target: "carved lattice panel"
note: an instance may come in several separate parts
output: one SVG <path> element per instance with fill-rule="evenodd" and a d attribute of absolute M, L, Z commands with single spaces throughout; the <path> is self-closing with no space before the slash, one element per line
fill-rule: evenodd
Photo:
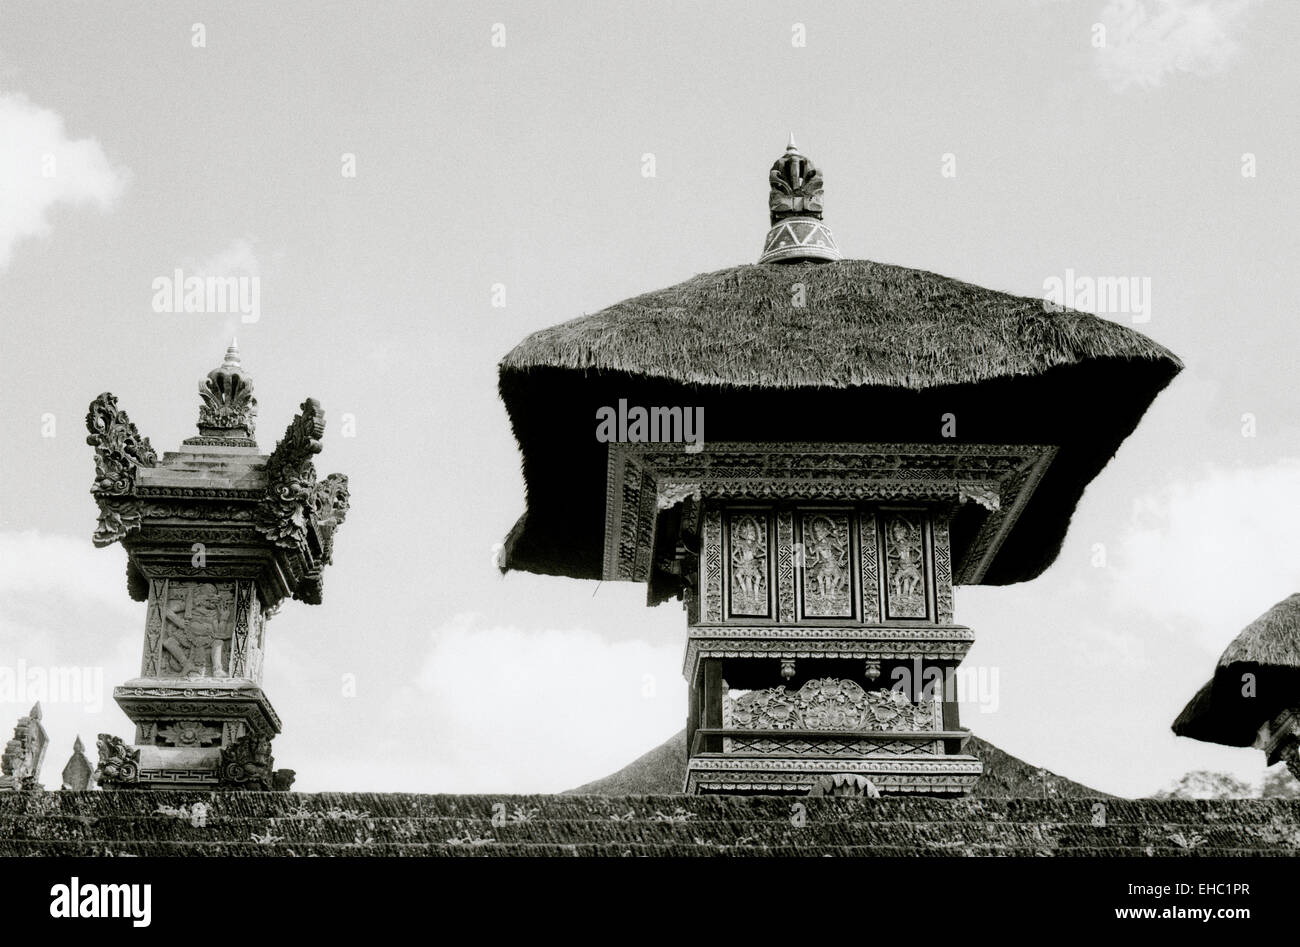
<path fill-rule="evenodd" d="M 890 619 L 923 619 L 929 616 L 926 583 L 924 529 L 924 513 L 920 511 L 890 511 L 883 518 L 886 577 L 886 617 Z"/>
<path fill-rule="evenodd" d="M 877 518 L 871 510 L 860 515 L 860 549 L 863 620 L 869 624 L 882 620 L 879 578 L 879 558 L 877 528 Z"/>
<path fill-rule="evenodd" d="M 771 615 L 770 598 L 768 516 L 764 511 L 732 511 L 728 517 L 727 546 L 727 585 L 730 616 L 748 617 L 767 617 Z"/>
<path fill-rule="evenodd" d="M 825 512 L 802 512 L 801 517 L 803 610 L 806 617 L 823 618 L 853 618 L 851 571 L 850 566 L 850 519 L 847 513 Z"/>
<path fill-rule="evenodd" d="M 704 602 L 704 622 L 722 622 L 722 584 L 721 513 L 715 509 L 705 513 L 703 520 L 703 539 L 704 553 L 702 559 Z"/>
<path fill-rule="evenodd" d="M 792 622 L 796 620 L 796 607 L 794 586 L 795 556 L 793 526 L 793 514 L 789 511 L 781 511 L 776 514 L 777 526 L 777 545 L 778 567 L 777 597 L 779 620 L 783 622 Z"/>
<path fill-rule="evenodd" d="M 952 623 L 954 619 L 951 550 L 948 519 L 943 516 L 938 516 L 932 521 L 937 622 Z"/>

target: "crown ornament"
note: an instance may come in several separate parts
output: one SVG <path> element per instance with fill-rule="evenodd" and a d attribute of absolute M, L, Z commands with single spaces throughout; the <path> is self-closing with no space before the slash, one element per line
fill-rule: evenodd
<path fill-rule="evenodd" d="M 759 263 L 841 260 L 842 255 L 828 226 L 822 221 L 823 201 L 823 177 L 813 162 L 799 151 L 792 132 L 784 154 L 774 162 L 769 173 L 769 207 L 771 228 L 766 237 Z"/>

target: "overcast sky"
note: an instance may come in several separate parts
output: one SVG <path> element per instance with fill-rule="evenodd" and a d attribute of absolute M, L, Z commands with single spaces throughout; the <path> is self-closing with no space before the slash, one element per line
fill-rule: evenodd
<path fill-rule="evenodd" d="M 268 453 L 305 396 L 318 397 L 330 418 L 318 469 L 349 474 L 353 501 L 318 608 L 289 601 L 271 624 L 264 686 L 284 721 L 275 762 L 298 771 L 297 790 L 557 791 L 609 773 L 678 731 L 685 718 L 684 613 L 676 602 L 648 610 L 643 586 L 496 573 L 492 551 L 524 508 L 518 453 L 496 391 L 496 361 L 527 333 L 696 274 L 756 260 L 767 226 L 767 172 L 791 132 L 826 175 L 826 218 L 846 255 L 918 268 L 1029 296 L 1064 274 L 1150 278 L 1150 320 L 1137 326 L 1188 363 L 1081 501 L 1058 563 L 1031 584 L 957 590 L 957 618 L 978 635 L 966 664 L 997 673 L 996 705 L 964 707 L 963 723 L 1009 752 L 1110 793 L 1145 795 L 1198 767 L 1261 778 L 1262 755 L 1173 738 L 1168 725 L 1242 626 L 1297 588 L 1300 460 L 1294 359 L 1300 340 L 1295 312 L 1298 6 L 1282 0 L 1086 0 L 1046 2 L 452 4 L 0 3 L 0 444 L 0 664 L 101 666 L 106 690 L 138 672 L 145 607 L 127 598 L 122 548 L 93 549 L 92 457 L 82 422 L 89 400 L 110 389 L 160 453 L 196 432 L 197 384 L 236 333 L 261 406 L 258 439 Z M 177 269 L 260 277 L 261 316 L 155 313 L 152 283 Z M 51 747 L 42 780 L 56 788 L 74 736 L 133 730 L 107 696 L 101 710 L 47 702 Z M 0 727 L 28 709 L 0 701 Z M 356 437 L 343 437 L 342 414 L 355 415 Z"/>

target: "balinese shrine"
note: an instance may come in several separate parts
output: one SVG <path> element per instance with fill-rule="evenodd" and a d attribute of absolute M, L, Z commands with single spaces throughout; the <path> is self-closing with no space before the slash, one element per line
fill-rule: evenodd
<path fill-rule="evenodd" d="M 505 541 L 503 570 L 646 583 L 651 606 L 678 597 L 685 606 L 687 793 L 963 794 L 979 779 L 982 764 L 967 752 L 953 680 L 975 637 L 954 615 L 954 585 L 1010 585 L 1035 578 L 1056 559 L 1078 499 L 1182 365 L 1175 356 L 1138 332 L 1111 321 L 902 267 L 844 258 L 823 217 L 823 175 L 792 141 L 769 171 L 769 227 L 758 262 L 707 273 L 529 336 L 501 361 L 498 385 L 522 453 L 528 507 Z M 1052 616 L 1043 615 L 1043 635 L 1052 635 Z"/>
<path fill-rule="evenodd" d="M 272 769 L 271 741 L 282 725 L 261 685 L 269 619 L 288 597 L 316 605 L 321 601 L 323 568 L 331 562 L 333 535 L 349 508 L 347 477 L 337 473 L 318 481 L 313 460 L 321 449 L 326 417 L 315 399 L 307 399 L 270 456 L 260 453 L 255 437 L 257 407 L 251 380 L 233 342 L 222 363 L 199 384 L 198 434 L 160 459 L 110 393 L 101 394 L 89 405 L 87 441 L 96 451 L 93 492 L 100 514 L 93 541 L 100 548 L 120 541 L 127 553 L 127 588 L 132 598 L 146 604 L 140 675 L 114 688 L 114 699 L 136 726 L 132 744 L 110 734 L 99 734 L 96 782 L 104 789 L 177 788 L 288 789 L 293 771 Z"/>

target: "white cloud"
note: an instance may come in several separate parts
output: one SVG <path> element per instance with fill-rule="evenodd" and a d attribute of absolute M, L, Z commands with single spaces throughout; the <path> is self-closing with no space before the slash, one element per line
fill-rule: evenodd
<path fill-rule="evenodd" d="M 1300 590 L 1300 461 L 1286 460 L 1264 467 L 1212 470 L 1196 482 L 1177 484 L 1160 495 L 1137 500 L 1130 528 L 1111 564 L 1119 587 L 1119 603 L 1184 627 L 1216 656 L 1247 623 L 1289 594 Z"/>
<path fill-rule="evenodd" d="M 50 227 L 48 214 L 56 204 L 94 204 L 102 210 L 110 210 L 126 185 L 127 171 L 112 167 L 99 143 L 92 138 L 74 139 L 68 138 L 61 115 L 40 107 L 19 94 L 1 94 L 0 99 L 0 180 L 5 183 L 0 189 L 0 271 L 9 265 L 15 246 L 25 238 L 48 234 Z"/>
<path fill-rule="evenodd" d="M 254 238 L 242 237 L 234 240 L 229 247 L 202 261 L 182 261 L 182 269 L 190 274 L 217 277 L 237 275 L 260 275 L 260 262 L 253 249 Z"/>
<path fill-rule="evenodd" d="M 1098 49 L 1097 67 L 1101 76 L 1117 90 L 1133 86 L 1148 88 L 1159 86 L 1167 76 L 1178 73 L 1209 75 L 1223 71 L 1238 51 L 1233 34 L 1240 28 L 1252 0 L 1111 0 L 1098 17 L 1105 28 L 1105 47 Z"/>
<path fill-rule="evenodd" d="M 537 630 L 485 626 L 475 615 L 457 615 L 434 632 L 431 649 L 415 676 L 414 685 L 395 697 L 389 709 L 408 741 L 422 731 L 433 745 L 429 749 L 456 785 L 438 784 L 439 791 L 559 791 L 607 775 L 654 747 L 683 726 L 686 687 L 681 674 L 682 643 L 652 644 L 642 641 L 615 641 L 587 630 Z"/>

